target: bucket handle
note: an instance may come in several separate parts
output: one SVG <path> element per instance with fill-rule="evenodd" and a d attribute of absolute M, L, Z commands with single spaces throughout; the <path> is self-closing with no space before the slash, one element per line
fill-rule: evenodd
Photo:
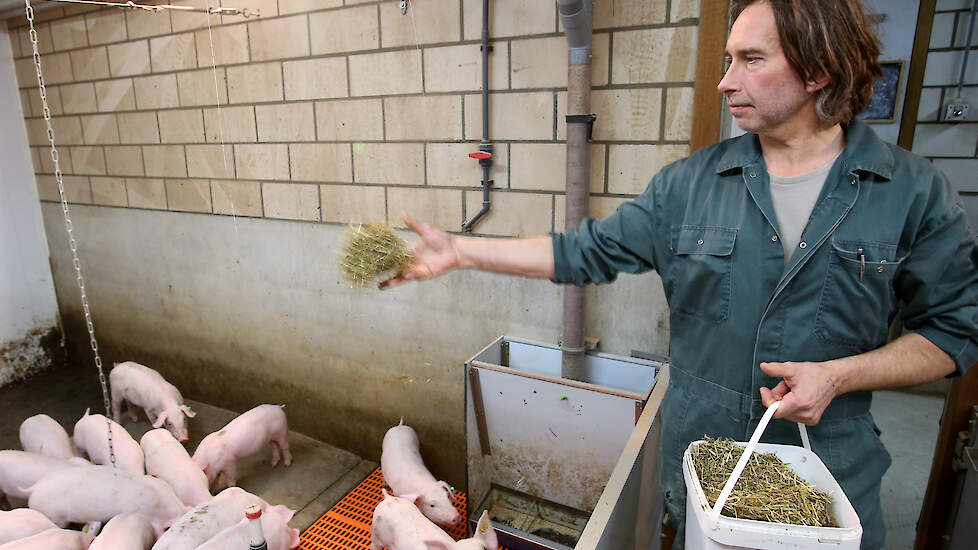
<path fill-rule="evenodd" d="M 748 461 L 768 424 L 780 405 L 780 401 L 776 401 L 770 405 L 760 420 L 735 467 L 730 477 L 725 484 L 710 514 L 710 523 L 711 529 L 717 529 L 720 515 L 724 505 L 737 481 L 741 475 Z M 811 449 L 806 426 L 799 422 L 799 430 L 803 446 L 807 450 Z"/>

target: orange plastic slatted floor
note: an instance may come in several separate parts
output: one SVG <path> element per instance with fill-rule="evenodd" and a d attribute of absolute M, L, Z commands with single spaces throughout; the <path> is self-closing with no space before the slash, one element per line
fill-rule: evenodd
<path fill-rule="evenodd" d="M 299 549 L 304 550 L 369 550 L 371 545 L 370 530 L 374 508 L 382 499 L 382 476 L 381 469 L 377 468 L 353 490 L 345 496 L 302 534 Z M 465 524 L 459 524 L 445 531 L 456 540 L 466 537 Z M 456 492 L 456 506 L 465 518 L 468 499 L 464 493 Z"/>

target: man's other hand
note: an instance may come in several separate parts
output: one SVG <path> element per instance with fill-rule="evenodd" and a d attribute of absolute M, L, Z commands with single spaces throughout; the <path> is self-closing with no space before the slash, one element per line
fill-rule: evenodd
<path fill-rule="evenodd" d="M 398 272 L 388 279 L 379 284 L 379 288 L 384 289 L 390 288 L 411 280 L 419 280 L 434 277 L 458 267 L 459 263 L 454 237 L 446 232 L 414 219 L 403 213 L 403 219 L 409 228 L 418 234 L 420 238 L 409 251 L 413 258 L 411 266 Z"/>
<path fill-rule="evenodd" d="M 776 401 L 782 401 L 773 418 L 781 418 L 809 425 L 817 424 L 828 405 L 838 394 L 838 384 L 831 369 L 824 363 L 806 362 L 786 362 L 784 363 L 760 363 L 761 370 L 770 376 L 783 378 L 781 382 L 772 389 L 761 387 L 760 391 L 763 403 L 766 408 Z"/>

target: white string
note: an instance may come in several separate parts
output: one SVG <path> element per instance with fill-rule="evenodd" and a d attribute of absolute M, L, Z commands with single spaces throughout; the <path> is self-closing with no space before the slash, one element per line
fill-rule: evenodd
<path fill-rule="evenodd" d="M 407 2 L 407 9 L 410 14 L 413 30 L 416 47 L 418 51 L 420 57 L 421 52 L 420 41 L 418 37 L 418 33 L 414 13 L 414 9 L 413 2 Z M 425 93 L 424 87 L 422 87 L 422 94 L 424 97 Z"/>
<path fill-rule="evenodd" d="M 215 88 L 215 99 L 219 129 L 219 135 L 221 146 L 224 175 L 226 176 L 228 172 L 228 163 L 227 159 L 223 121 L 221 110 L 219 87 L 216 69 L 216 58 L 210 18 L 210 8 L 208 0 L 204 0 L 205 8 L 208 12 L 207 19 L 207 23 L 210 51 L 212 62 L 212 71 Z M 231 207 L 232 221 L 236 237 L 238 237 L 238 228 L 236 218 L 236 207 L 233 197 L 230 192 L 226 192 L 227 197 Z"/>

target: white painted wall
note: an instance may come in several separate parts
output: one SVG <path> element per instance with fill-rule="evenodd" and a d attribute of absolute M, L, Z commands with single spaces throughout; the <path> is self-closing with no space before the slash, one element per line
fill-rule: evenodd
<path fill-rule="evenodd" d="M 57 326 L 58 309 L 48 258 L 48 249 L 35 180 L 15 77 L 9 36 L 4 25 L 0 30 L 0 129 L 0 210 L 0 385 L 48 362 L 40 345 L 40 336 Z"/>

